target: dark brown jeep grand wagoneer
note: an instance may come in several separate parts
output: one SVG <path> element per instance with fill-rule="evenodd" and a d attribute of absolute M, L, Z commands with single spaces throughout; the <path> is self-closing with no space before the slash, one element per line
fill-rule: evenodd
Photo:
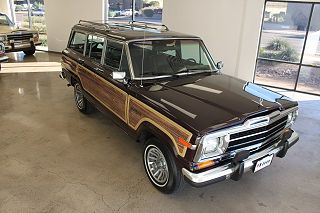
<path fill-rule="evenodd" d="M 63 70 L 60 76 L 68 80 L 69 84 L 73 86 L 76 105 L 82 113 L 89 113 L 93 106 L 101 111 L 113 115 L 117 123 L 144 145 L 143 158 L 145 170 L 152 184 L 159 190 L 165 193 L 171 193 L 180 188 L 185 180 L 196 187 L 228 179 L 239 180 L 246 171 L 256 172 L 270 165 L 274 157 L 284 157 L 288 149 L 299 140 L 299 135 L 290 128 L 298 115 L 298 104 L 284 96 L 251 83 L 221 74 L 222 63 L 215 64 L 201 39 L 197 37 L 169 31 L 167 27 L 133 22 L 128 24 L 118 23 L 97 23 L 81 20 L 72 30 L 68 46 L 63 52 L 62 61 Z"/>

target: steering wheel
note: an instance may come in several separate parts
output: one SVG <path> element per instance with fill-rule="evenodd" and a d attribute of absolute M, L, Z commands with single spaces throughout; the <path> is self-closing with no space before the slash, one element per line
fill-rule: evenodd
<path fill-rule="evenodd" d="M 193 58 L 189 58 L 185 60 L 195 63 L 197 63 L 195 59 Z"/>

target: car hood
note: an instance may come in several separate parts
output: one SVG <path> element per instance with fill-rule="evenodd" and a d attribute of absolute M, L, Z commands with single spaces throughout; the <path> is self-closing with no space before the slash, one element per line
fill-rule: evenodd
<path fill-rule="evenodd" d="M 6 34 L 18 32 L 18 33 L 21 32 L 34 32 L 28 29 L 20 28 L 19 29 L 13 26 L 6 26 L 0 25 L 0 34 Z"/>
<path fill-rule="evenodd" d="M 242 123 L 248 118 L 264 115 L 276 110 L 284 110 L 298 105 L 287 97 L 252 83 L 247 82 L 230 76 L 219 74 L 211 74 L 209 75 L 201 75 L 182 77 L 171 81 L 154 83 L 153 85 L 145 87 L 140 93 L 147 102 L 159 111 L 183 126 L 194 132 L 201 133 Z"/>

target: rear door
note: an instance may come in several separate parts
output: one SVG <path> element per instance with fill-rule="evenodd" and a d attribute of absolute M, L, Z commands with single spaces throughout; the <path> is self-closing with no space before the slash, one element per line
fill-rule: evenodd
<path fill-rule="evenodd" d="M 101 36 L 89 35 L 86 48 L 86 56 L 90 60 L 86 60 L 85 64 L 78 69 L 83 88 L 92 96 L 103 105 L 123 121 L 127 123 L 126 112 L 128 94 L 126 93 L 127 88 L 123 83 L 112 79 L 112 71 L 119 71 L 122 58 L 125 59 L 122 54 L 124 48 L 122 43 L 109 40 Z M 124 62 L 128 60 L 124 60 Z"/>

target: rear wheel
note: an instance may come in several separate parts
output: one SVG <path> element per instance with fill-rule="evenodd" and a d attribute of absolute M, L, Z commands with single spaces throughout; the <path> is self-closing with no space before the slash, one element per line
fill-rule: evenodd
<path fill-rule="evenodd" d="M 150 138 L 147 142 L 144 148 L 144 152 L 143 157 L 145 170 L 151 183 L 160 191 L 167 194 L 170 194 L 174 192 L 183 188 L 184 182 L 181 172 L 181 168 L 177 167 L 173 155 L 167 146 L 166 146 L 157 139 L 155 138 Z"/>
<path fill-rule="evenodd" d="M 26 50 L 23 51 L 25 55 L 29 55 L 27 56 L 31 55 L 35 55 L 34 54 L 36 50 L 35 46 L 32 46 L 30 49 Z"/>
<path fill-rule="evenodd" d="M 80 112 L 85 113 L 83 114 L 88 114 L 92 112 L 93 108 L 93 107 L 90 102 L 86 99 L 83 93 L 83 90 L 80 84 L 78 83 L 77 82 L 74 86 L 74 95 L 76 106 Z"/>

